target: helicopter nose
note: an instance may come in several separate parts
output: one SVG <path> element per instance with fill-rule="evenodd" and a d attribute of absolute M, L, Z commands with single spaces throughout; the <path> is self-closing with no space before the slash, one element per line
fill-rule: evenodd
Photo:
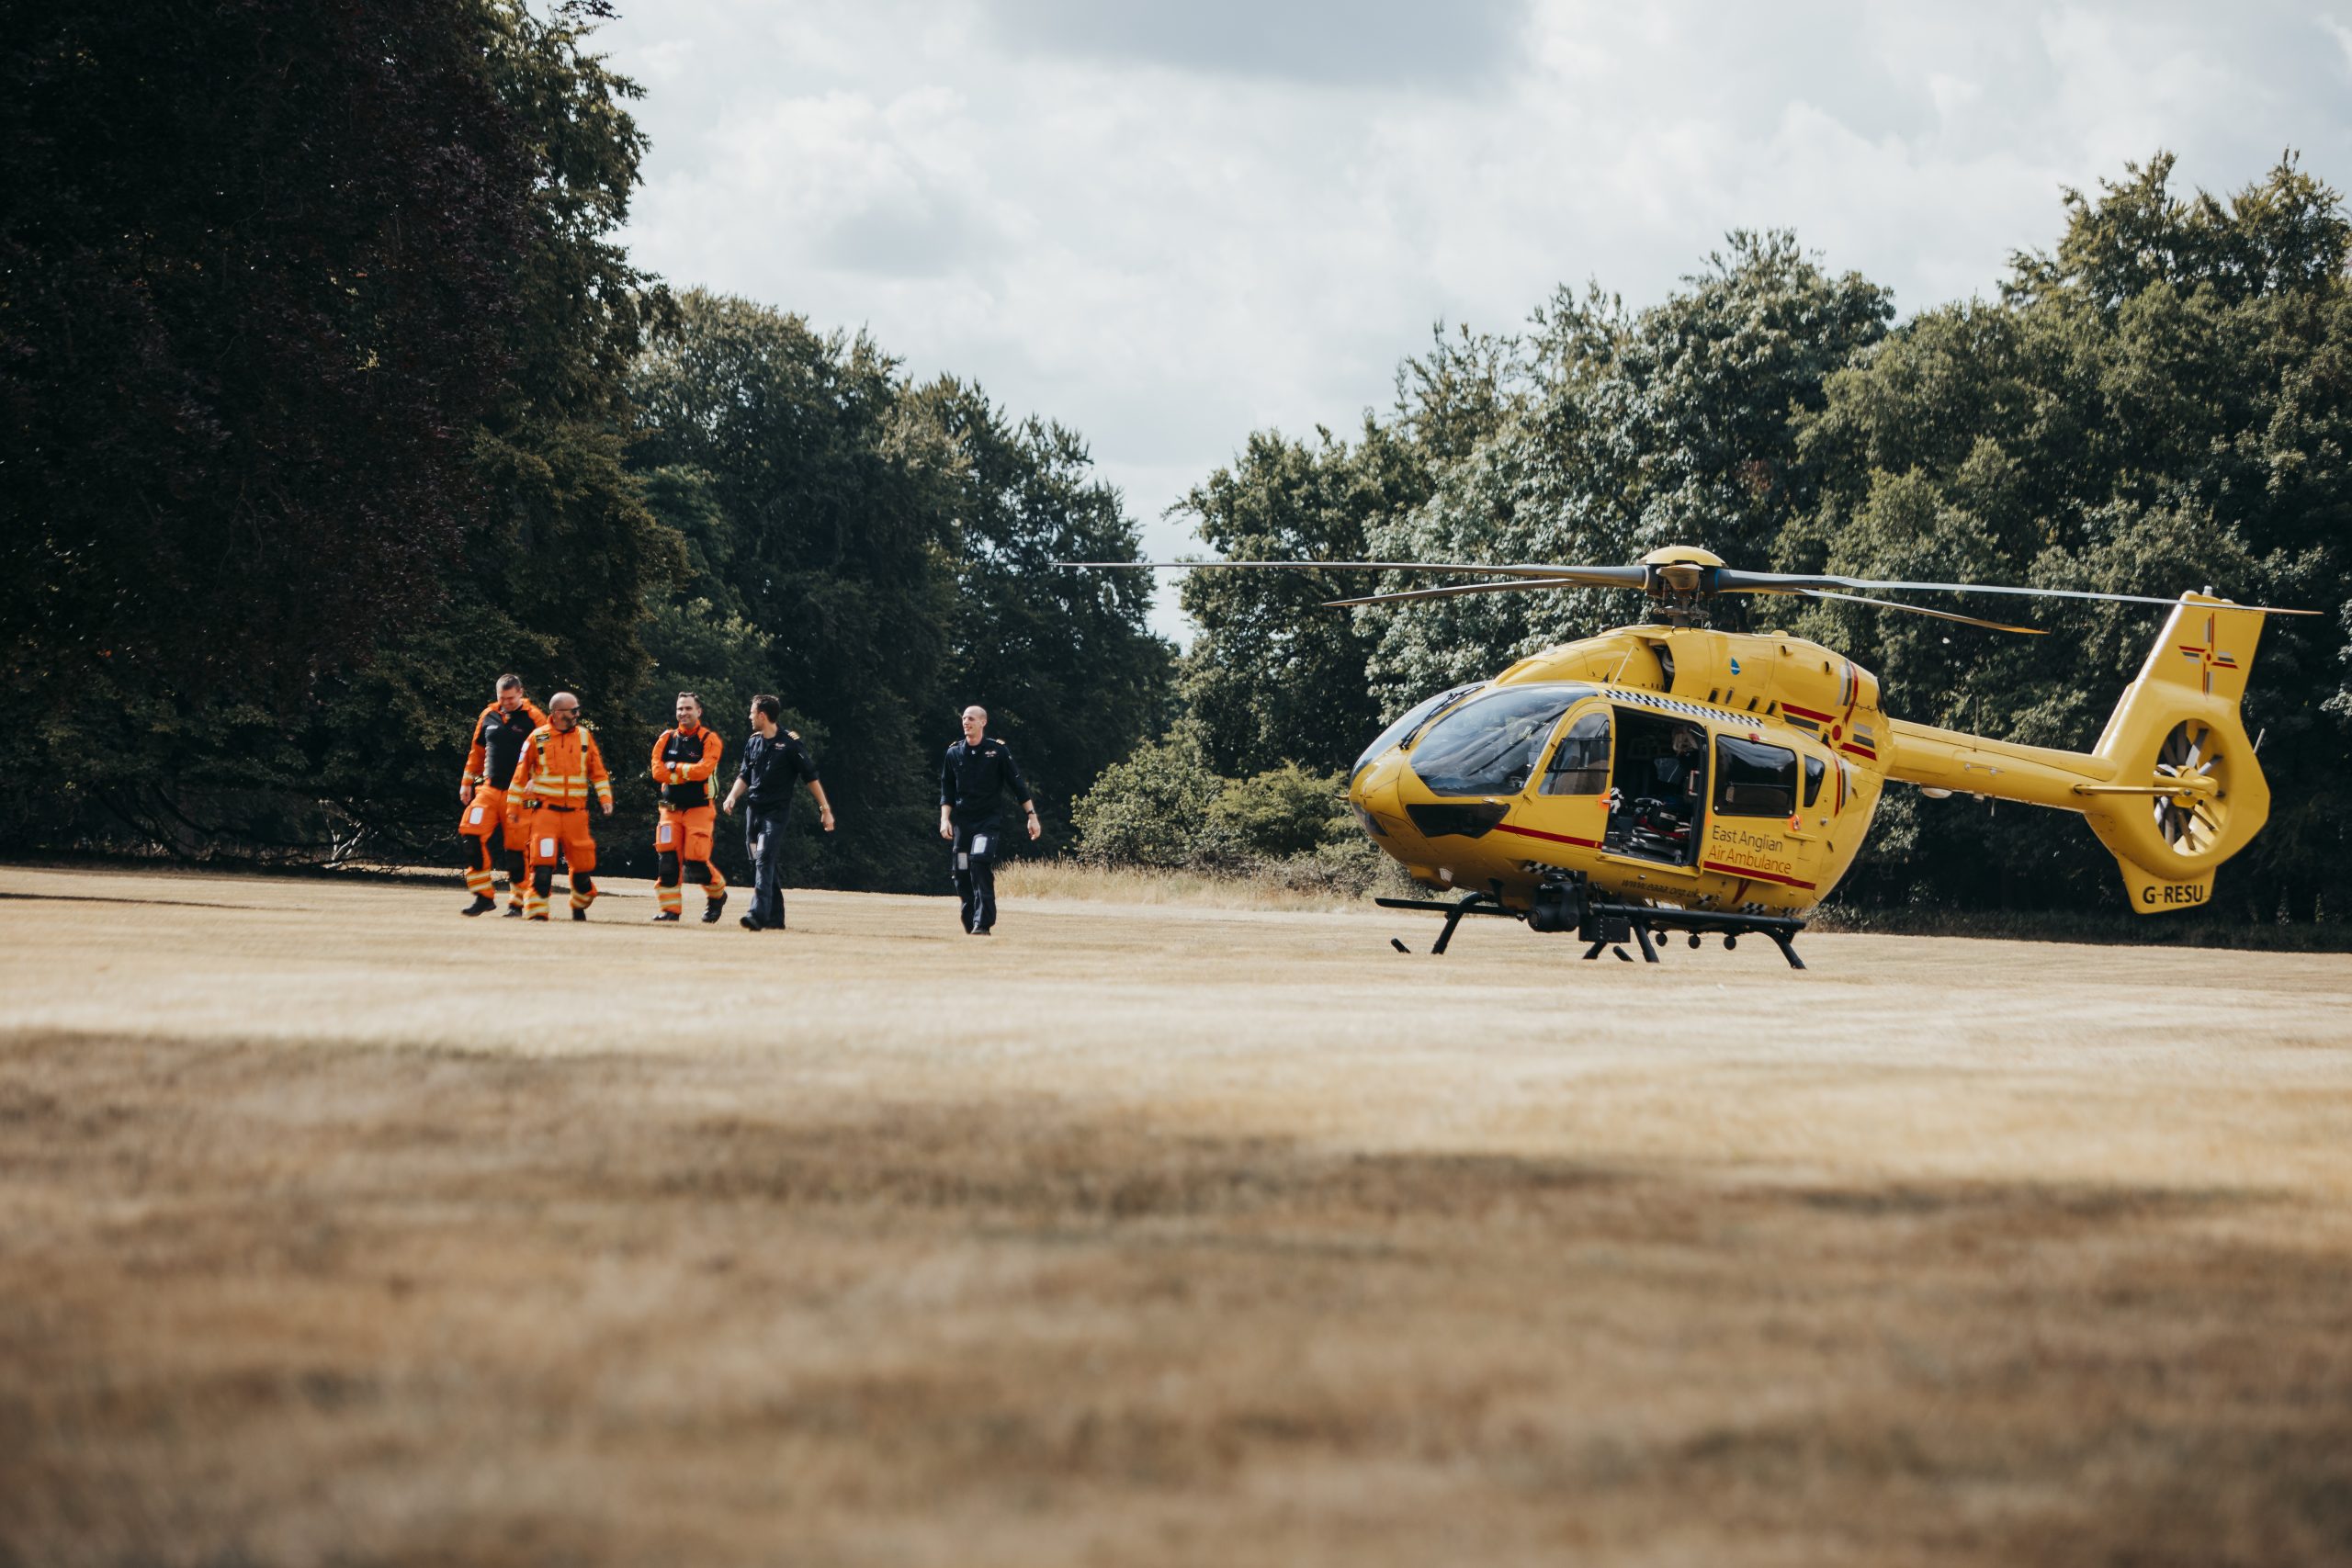
<path fill-rule="evenodd" d="M 1362 770 L 1350 784 L 1349 799 L 1369 829 L 1378 822 L 1382 830 L 1386 830 L 1386 824 L 1398 823 L 1404 817 L 1397 789 L 1403 769 L 1399 756 L 1394 753 Z"/>

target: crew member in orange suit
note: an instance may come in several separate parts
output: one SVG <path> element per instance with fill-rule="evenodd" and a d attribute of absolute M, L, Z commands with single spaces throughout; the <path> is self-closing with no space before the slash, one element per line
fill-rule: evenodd
<path fill-rule="evenodd" d="M 469 863 L 464 880 L 473 897 L 461 913 L 475 917 L 496 908 L 494 872 L 497 849 L 503 848 L 508 874 L 509 915 L 518 917 L 524 912 L 526 833 L 521 801 L 508 787 L 529 734 L 548 720 L 545 713 L 528 701 L 521 678 L 510 673 L 498 678 L 493 702 L 477 716 L 459 791 L 461 806 L 460 833 L 468 846 Z"/>
<path fill-rule="evenodd" d="M 605 817 L 613 811 L 611 786 L 603 757 L 592 733 L 580 721 L 577 696 L 559 691 L 548 705 L 548 723 L 534 730 L 526 744 L 510 789 L 523 797 L 526 829 L 526 919 L 547 920 L 554 871 L 560 862 L 568 868 L 572 919 L 582 922 L 596 894 L 593 880 L 596 853 L 586 807 L 592 789 Z"/>
<path fill-rule="evenodd" d="M 719 920 L 727 899 L 727 885 L 712 860 L 715 813 L 709 782 L 718 766 L 724 747 L 719 735 L 703 724 L 703 706 L 697 694 L 682 691 L 675 701 L 676 727 L 662 733 L 652 748 L 650 768 L 661 795 L 656 833 L 658 922 L 678 922 L 682 917 L 682 881 L 701 884 L 705 894 L 704 924 Z"/>

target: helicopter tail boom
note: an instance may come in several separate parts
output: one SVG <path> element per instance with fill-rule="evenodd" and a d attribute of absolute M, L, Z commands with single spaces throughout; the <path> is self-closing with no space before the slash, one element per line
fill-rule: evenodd
<path fill-rule="evenodd" d="M 2239 710 L 2265 612 L 2190 593 L 2177 602 L 2138 677 L 2124 692 L 2096 747 L 2087 754 L 2030 747 L 1900 721 L 1889 725 L 1888 775 L 1938 793 L 1957 792 L 2079 812 L 2117 860 L 2132 909 L 2144 914 L 2196 908 L 2210 899 L 2214 870 L 2251 840 L 2267 818 L 2269 796 Z"/>

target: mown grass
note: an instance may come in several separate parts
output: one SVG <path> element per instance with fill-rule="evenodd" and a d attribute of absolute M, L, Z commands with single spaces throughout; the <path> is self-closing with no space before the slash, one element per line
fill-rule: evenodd
<path fill-rule="evenodd" d="M 984 943 L 959 935 L 944 899 L 795 893 L 787 933 L 655 925 L 640 883 L 582 924 L 466 921 L 446 886 L 0 869 L 0 1568 L 315 1564 L 1225 1563 L 2343 1563 L 2352 1536 L 2352 965 L 2335 958 L 1829 939 L 1804 975 L 1747 945 L 1694 967 L 1534 961 L 1521 932 L 1477 933 L 1439 964 L 1389 950 L 1411 917 L 1029 903 Z"/>
<path fill-rule="evenodd" d="M 1227 867 L 1165 868 L 1136 865 L 1106 865 L 1072 857 L 1012 861 L 998 871 L 1000 897 L 1074 899 L 1096 902 L 1183 907 L 1331 912 L 1373 908 L 1375 897 L 1411 897 L 1415 887 L 1397 867 L 1354 854 L 1329 853 L 1251 861 Z"/>
<path fill-rule="evenodd" d="M 1891 908 L 1855 908 L 1833 901 L 1815 912 L 1811 924 L 1819 931 L 1897 935 L 1950 936 L 2000 940 L 2293 952 L 2352 952 L 2352 921 L 2259 923 L 2207 910 L 2144 917 L 2126 911 L 1958 910 L 1922 904 Z"/>
<path fill-rule="evenodd" d="M 1107 865 L 1072 856 L 1013 860 L 999 869 L 1000 896 L 1182 908 L 1337 912 L 1374 909 L 1374 897 L 1424 896 L 1396 866 L 1365 844 L 1360 856 L 1342 845 L 1316 855 L 1245 861 L 1224 866 L 1173 869 L 1137 865 Z M 2253 920 L 2215 908 L 2143 918 L 2125 910 L 1964 910 L 1928 904 L 1871 908 L 1832 899 L 1809 917 L 1812 929 L 1826 932 L 2277 952 L 2352 953 L 2352 920 L 2272 922 Z M 456 883 L 458 873 L 447 867 L 353 862 L 333 868 L 224 862 L 202 866 L 203 875 L 314 878 L 335 882 Z M 194 871 L 160 857 L 42 857 L 9 863 L 26 870 Z"/>

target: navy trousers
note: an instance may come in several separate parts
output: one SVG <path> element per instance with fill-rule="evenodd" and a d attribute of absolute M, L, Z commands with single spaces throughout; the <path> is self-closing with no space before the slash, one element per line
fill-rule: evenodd
<path fill-rule="evenodd" d="M 751 916 L 763 927 L 783 928 L 786 921 L 781 886 L 786 810 L 749 807 L 746 812 L 745 829 L 747 851 L 754 867 L 754 896 Z"/>
<path fill-rule="evenodd" d="M 967 932 L 991 929 L 997 913 L 992 873 L 1001 829 L 1001 819 L 995 817 L 955 827 L 951 867 L 952 878 L 959 897 L 962 924 Z"/>

